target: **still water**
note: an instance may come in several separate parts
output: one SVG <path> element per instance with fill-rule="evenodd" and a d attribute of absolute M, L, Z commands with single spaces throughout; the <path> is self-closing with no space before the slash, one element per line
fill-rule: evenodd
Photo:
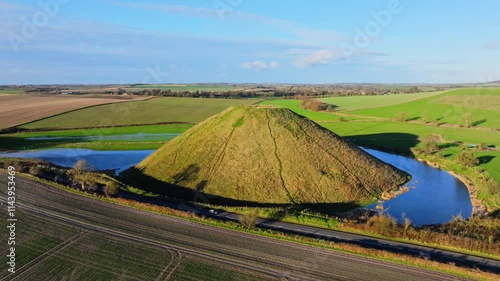
<path fill-rule="evenodd" d="M 0 157 L 36 158 L 45 160 L 60 166 L 71 167 L 79 160 L 86 160 L 90 166 L 97 170 L 116 170 L 116 174 L 117 174 L 126 169 L 137 164 L 153 152 L 155 150 L 140 150 L 118 151 L 100 151 L 88 149 L 70 148 L 58 148 L 56 149 L 51 149 L 27 151 L 23 151 L 12 153 L 0 153 Z"/>
<path fill-rule="evenodd" d="M 397 197 L 385 202 L 383 205 L 386 212 L 401 222 L 404 215 L 412 221 L 414 225 L 419 225 L 443 223 L 450 221 L 453 217 L 460 214 L 464 218 L 470 217 L 472 210 L 472 205 L 467 188 L 463 183 L 452 175 L 445 171 L 435 168 L 411 158 L 370 149 L 363 149 L 372 155 L 412 175 L 412 179 L 407 185 L 411 189 L 407 192 L 402 194 Z M 376 203 L 367 208 L 375 209 Z"/>
<path fill-rule="evenodd" d="M 35 141 L 44 140 L 42 141 L 63 140 L 89 141 L 111 141 L 115 140 L 124 141 L 156 141 L 169 140 L 177 137 L 181 133 L 164 133 L 160 134 L 140 133 L 135 134 L 116 135 L 100 136 L 69 136 L 47 137 L 43 136 L 39 137 L 29 137 L 25 140 Z"/>
<path fill-rule="evenodd" d="M 458 214 L 465 218 L 469 217 L 473 209 L 468 191 L 464 184 L 447 172 L 430 166 L 410 158 L 392 154 L 370 149 L 363 149 L 372 155 L 412 175 L 412 180 L 406 185 L 412 188 L 407 192 L 384 203 L 385 212 L 402 222 L 403 215 L 410 219 L 414 225 L 444 223 L 449 221 Z M 118 173 L 138 163 L 151 154 L 155 150 L 125 151 L 99 151 L 86 149 L 62 148 L 60 149 L 52 149 L 32 151 L 24 151 L 13 153 L 0 153 L 0 157 L 39 158 L 61 166 L 72 167 L 79 159 L 84 159 L 97 170 L 114 169 Z M 376 203 L 367 207 L 375 210 Z"/>

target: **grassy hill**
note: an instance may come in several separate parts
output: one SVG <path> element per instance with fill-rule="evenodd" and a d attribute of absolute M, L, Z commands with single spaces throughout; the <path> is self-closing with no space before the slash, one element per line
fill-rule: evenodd
<path fill-rule="evenodd" d="M 175 197 L 186 197 L 193 198 L 193 189 L 206 194 L 213 204 L 215 199 L 220 203 L 234 202 L 247 203 L 253 202 L 279 204 L 302 203 L 331 203 L 348 202 L 365 203 L 375 199 L 384 191 L 393 189 L 405 183 L 409 179 L 407 174 L 373 157 L 329 131 L 288 109 L 265 106 L 245 106 L 231 108 L 195 126 L 162 147 L 134 168 L 127 171 L 124 175 L 143 188 Z"/>

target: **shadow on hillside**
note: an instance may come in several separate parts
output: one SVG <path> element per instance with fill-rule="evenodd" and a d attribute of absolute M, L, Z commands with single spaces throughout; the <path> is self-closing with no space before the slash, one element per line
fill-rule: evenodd
<path fill-rule="evenodd" d="M 200 167 L 190 167 L 183 172 L 175 176 L 177 184 L 160 181 L 147 175 L 143 174 L 141 170 L 133 167 L 125 171 L 120 174 L 120 180 L 124 183 L 139 189 L 168 197 L 168 198 L 192 202 L 193 203 L 200 203 L 225 206 L 240 207 L 277 208 L 276 212 L 270 216 L 274 219 L 279 219 L 284 217 L 288 214 L 307 210 L 314 213 L 331 214 L 348 211 L 362 206 L 355 202 L 335 203 L 296 204 L 286 203 L 260 203 L 252 201 L 240 200 L 215 195 L 203 192 L 203 189 L 207 182 L 206 179 L 197 184 L 197 188 L 193 189 L 182 186 L 182 180 L 178 180 L 183 177 L 185 179 L 193 177 L 198 173 Z"/>
<path fill-rule="evenodd" d="M 357 135 L 347 136 L 343 137 L 356 145 L 365 147 L 403 155 L 412 156 L 411 148 L 416 146 L 419 142 L 417 135 L 404 133 L 378 133 L 380 134 Z"/>

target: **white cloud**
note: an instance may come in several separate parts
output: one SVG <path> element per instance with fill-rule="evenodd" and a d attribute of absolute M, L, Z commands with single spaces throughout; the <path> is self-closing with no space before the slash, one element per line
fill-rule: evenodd
<path fill-rule="evenodd" d="M 339 58 L 343 56 L 340 54 L 327 49 L 323 49 L 308 54 L 300 56 L 293 61 L 292 64 L 297 67 L 300 68 L 304 68 L 309 67 L 315 65 L 325 64 L 329 64 L 333 63 L 334 60 Z"/>
<path fill-rule="evenodd" d="M 239 66 L 244 69 L 252 69 L 258 71 L 275 68 L 279 67 L 279 63 L 275 61 L 273 61 L 269 63 L 266 63 L 258 60 L 256 61 L 244 62 Z"/>

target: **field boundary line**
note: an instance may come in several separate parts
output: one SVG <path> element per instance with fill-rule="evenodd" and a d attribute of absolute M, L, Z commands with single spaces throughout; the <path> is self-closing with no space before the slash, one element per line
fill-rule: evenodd
<path fill-rule="evenodd" d="M 145 99 L 139 100 L 129 100 L 110 102 L 106 103 L 87 106 L 78 108 L 63 112 L 52 115 L 45 117 L 22 123 L 11 126 L 7 128 L 1 129 L 0 132 L 5 129 L 12 128 L 14 128 L 32 123 L 44 120 L 50 118 L 77 111 L 95 107 L 103 106 L 112 104 L 117 103 L 126 103 L 137 102 L 146 101 L 157 97 L 150 97 Z"/>

